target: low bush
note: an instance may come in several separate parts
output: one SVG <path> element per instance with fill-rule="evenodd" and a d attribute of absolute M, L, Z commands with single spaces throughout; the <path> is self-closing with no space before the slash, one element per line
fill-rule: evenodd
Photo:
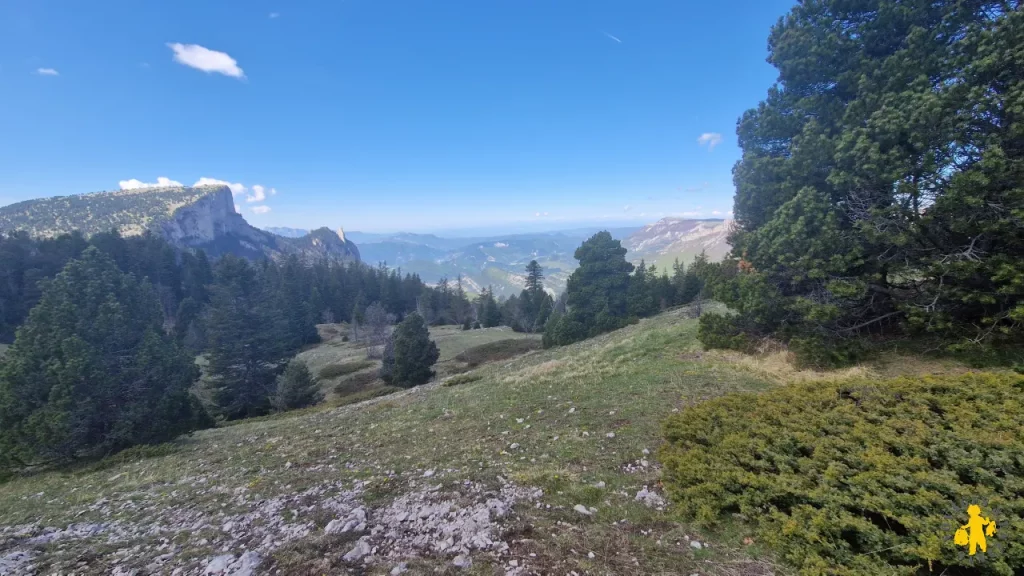
<path fill-rule="evenodd" d="M 688 519 L 710 526 L 733 513 L 750 520 L 760 539 L 805 575 L 945 574 L 1020 574 L 1024 561 L 1024 377 L 1011 374 L 971 373 L 962 375 L 831 385 L 813 383 L 787 386 L 760 395 L 734 394 L 696 405 L 672 416 L 663 427 L 667 443 L 661 450 L 666 491 Z M 980 504 L 985 515 L 997 520 L 998 532 L 988 541 L 988 553 L 973 557 L 953 542 L 956 530 L 967 521 L 967 505 Z"/>
<path fill-rule="evenodd" d="M 341 398 L 337 401 L 337 406 L 343 406 L 357 403 L 398 392 L 403 390 L 403 388 L 392 386 L 382 386 L 364 390 L 360 392 L 348 395 Z"/>
<path fill-rule="evenodd" d="M 379 379 L 379 377 L 376 371 L 369 371 L 356 373 L 342 380 L 333 388 L 336 395 L 341 396 L 360 392 Z"/>
<path fill-rule="evenodd" d="M 461 374 L 451 377 L 444 381 L 442 385 L 446 387 L 451 387 L 470 383 L 481 380 L 482 376 L 475 374 Z"/>
<path fill-rule="evenodd" d="M 484 344 L 469 348 L 456 355 L 455 360 L 465 363 L 474 368 L 485 363 L 507 359 L 541 348 L 541 343 L 538 339 L 530 338 L 513 339 L 501 340 Z"/>
<path fill-rule="evenodd" d="M 367 360 L 357 360 L 349 362 L 330 364 L 320 369 L 319 374 L 319 379 L 328 379 L 335 378 L 363 370 L 373 365 L 374 362 Z"/>

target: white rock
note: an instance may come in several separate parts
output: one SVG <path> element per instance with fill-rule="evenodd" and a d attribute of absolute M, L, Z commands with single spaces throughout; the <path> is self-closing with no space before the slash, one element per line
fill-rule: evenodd
<path fill-rule="evenodd" d="M 657 507 L 664 506 L 666 503 L 663 497 L 654 492 L 648 490 L 646 485 L 642 490 L 638 491 L 635 497 L 635 500 L 640 502 L 649 507 Z"/>
<path fill-rule="evenodd" d="M 408 571 L 407 563 L 403 562 L 395 566 L 390 572 L 390 576 L 398 576 L 404 572 Z"/>
<path fill-rule="evenodd" d="M 246 551 L 232 566 L 228 576 L 252 576 L 262 560 L 261 556 L 256 551 Z"/>
<path fill-rule="evenodd" d="M 614 432 L 608 432 L 606 435 L 607 438 L 615 438 L 615 436 L 616 436 Z"/>
<path fill-rule="evenodd" d="M 513 443 L 508 447 L 513 450 L 520 448 L 520 444 L 518 443 Z"/>
<path fill-rule="evenodd" d="M 590 516 L 594 513 L 589 509 L 581 504 L 577 504 L 572 508 L 577 512 L 583 515 Z"/>
<path fill-rule="evenodd" d="M 645 447 L 642 451 L 643 456 L 644 455 L 648 455 L 650 454 L 650 450 L 646 448 Z"/>
<path fill-rule="evenodd" d="M 575 413 L 576 409 L 575 407 L 571 407 L 568 412 L 570 414 Z"/>
<path fill-rule="evenodd" d="M 433 477 L 435 474 L 435 470 L 427 470 L 423 473 L 423 477 L 428 477 L 426 478 Z"/>
<path fill-rule="evenodd" d="M 693 548 L 697 550 L 702 550 L 703 546 L 700 542 L 696 540 L 692 540 L 689 544 Z"/>
<path fill-rule="evenodd" d="M 593 559 L 597 557 L 596 556 L 592 551 L 588 553 L 588 557 L 589 559 Z"/>
<path fill-rule="evenodd" d="M 594 487 L 601 489 L 605 488 L 606 487 L 606 483 L 603 481 L 599 481 L 593 485 L 596 486 Z"/>
<path fill-rule="evenodd" d="M 213 557 L 207 565 L 203 573 L 205 575 L 217 575 L 224 574 L 235 559 L 232 554 L 226 554 L 221 556 Z"/>
<path fill-rule="evenodd" d="M 470 557 L 463 555 L 457 555 L 453 561 L 453 565 L 458 568 L 468 568 L 472 566 L 472 560 Z"/>
<path fill-rule="evenodd" d="M 366 537 L 360 539 L 352 549 L 342 557 L 347 562 L 351 562 L 360 560 L 371 553 L 371 547 Z"/>

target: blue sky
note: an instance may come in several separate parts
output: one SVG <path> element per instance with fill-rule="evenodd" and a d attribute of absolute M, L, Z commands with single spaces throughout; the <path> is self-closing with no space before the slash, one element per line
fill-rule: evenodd
<path fill-rule="evenodd" d="M 156 182 L 161 177 L 190 185 L 204 178 L 234 183 L 239 209 L 254 226 L 333 227 L 369 231 L 564 226 L 601 220 L 650 222 L 667 215 L 726 217 L 732 206 L 731 168 L 739 156 L 734 131 L 737 117 L 763 97 L 777 74 L 765 61 L 769 27 L 790 8 L 792 1 L 582 0 L 178 0 L 171 2 L 48 0 L 5 0 L 0 3 L 0 205 L 36 197 L 81 193 Z"/>

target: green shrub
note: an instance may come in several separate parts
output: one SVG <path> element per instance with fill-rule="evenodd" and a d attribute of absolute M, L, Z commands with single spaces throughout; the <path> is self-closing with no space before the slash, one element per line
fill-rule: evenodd
<path fill-rule="evenodd" d="M 343 396 L 359 392 L 365 389 L 371 384 L 378 380 L 379 377 L 376 371 L 367 371 L 353 374 L 341 380 L 334 388 L 334 392 L 339 396 Z"/>
<path fill-rule="evenodd" d="M 533 338 L 522 338 L 501 340 L 480 345 L 466 349 L 455 356 L 456 360 L 467 364 L 472 368 L 486 363 L 508 359 L 541 348 L 541 342 Z"/>
<path fill-rule="evenodd" d="M 443 386 L 447 387 L 451 387 L 474 382 L 482 379 L 482 376 L 475 374 L 460 374 L 449 378 L 443 382 Z"/>
<path fill-rule="evenodd" d="M 806 575 L 928 574 L 1014 574 L 1024 566 L 1024 377 L 1010 374 L 972 373 L 961 375 L 833 385 L 814 383 L 786 386 L 761 395 L 734 394 L 693 406 L 670 418 L 663 429 L 668 443 L 661 450 L 666 490 L 686 518 L 708 526 L 734 513 L 751 520 L 761 540 Z M 976 503 L 999 525 L 986 554 L 972 558 L 952 541 L 956 529 L 967 521 L 967 505 Z"/>
<path fill-rule="evenodd" d="M 360 392 L 348 395 L 341 398 L 337 401 L 337 406 L 343 406 L 357 403 L 382 396 L 388 395 L 403 390 L 403 388 L 392 386 L 381 386 L 364 390 Z"/>
<path fill-rule="evenodd" d="M 368 360 L 357 360 L 352 362 L 330 364 L 323 367 L 319 372 L 319 379 L 330 379 L 335 378 L 363 370 L 375 364 Z"/>
<path fill-rule="evenodd" d="M 752 348 L 749 336 L 744 332 L 738 324 L 738 317 L 713 313 L 707 313 L 699 317 L 698 339 L 704 346 L 711 349 L 715 348 L 737 350 L 747 352 Z"/>

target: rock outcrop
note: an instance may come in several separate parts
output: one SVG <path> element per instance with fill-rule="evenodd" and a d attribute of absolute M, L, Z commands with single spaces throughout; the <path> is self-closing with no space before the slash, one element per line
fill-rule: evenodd
<path fill-rule="evenodd" d="M 231 190 L 225 186 L 201 186 L 197 187 L 170 187 L 141 190 L 107 192 L 27 201 L 0 208 L 0 231 L 24 230 L 35 236 L 51 237 L 77 230 L 87 236 L 116 229 L 125 236 L 137 235 L 148 231 L 158 234 L 172 244 L 182 248 L 201 248 L 212 256 L 231 254 L 252 259 L 285 257 L 295 255 L 306 260 L 325 259 L 348 262 L 360 261 L 359 253 L 354 243 L 345 239 L 342 231 L 335 232 L 325 227 L 300 237 L 288 238 L 252 227 L 236 210 Z"/>

